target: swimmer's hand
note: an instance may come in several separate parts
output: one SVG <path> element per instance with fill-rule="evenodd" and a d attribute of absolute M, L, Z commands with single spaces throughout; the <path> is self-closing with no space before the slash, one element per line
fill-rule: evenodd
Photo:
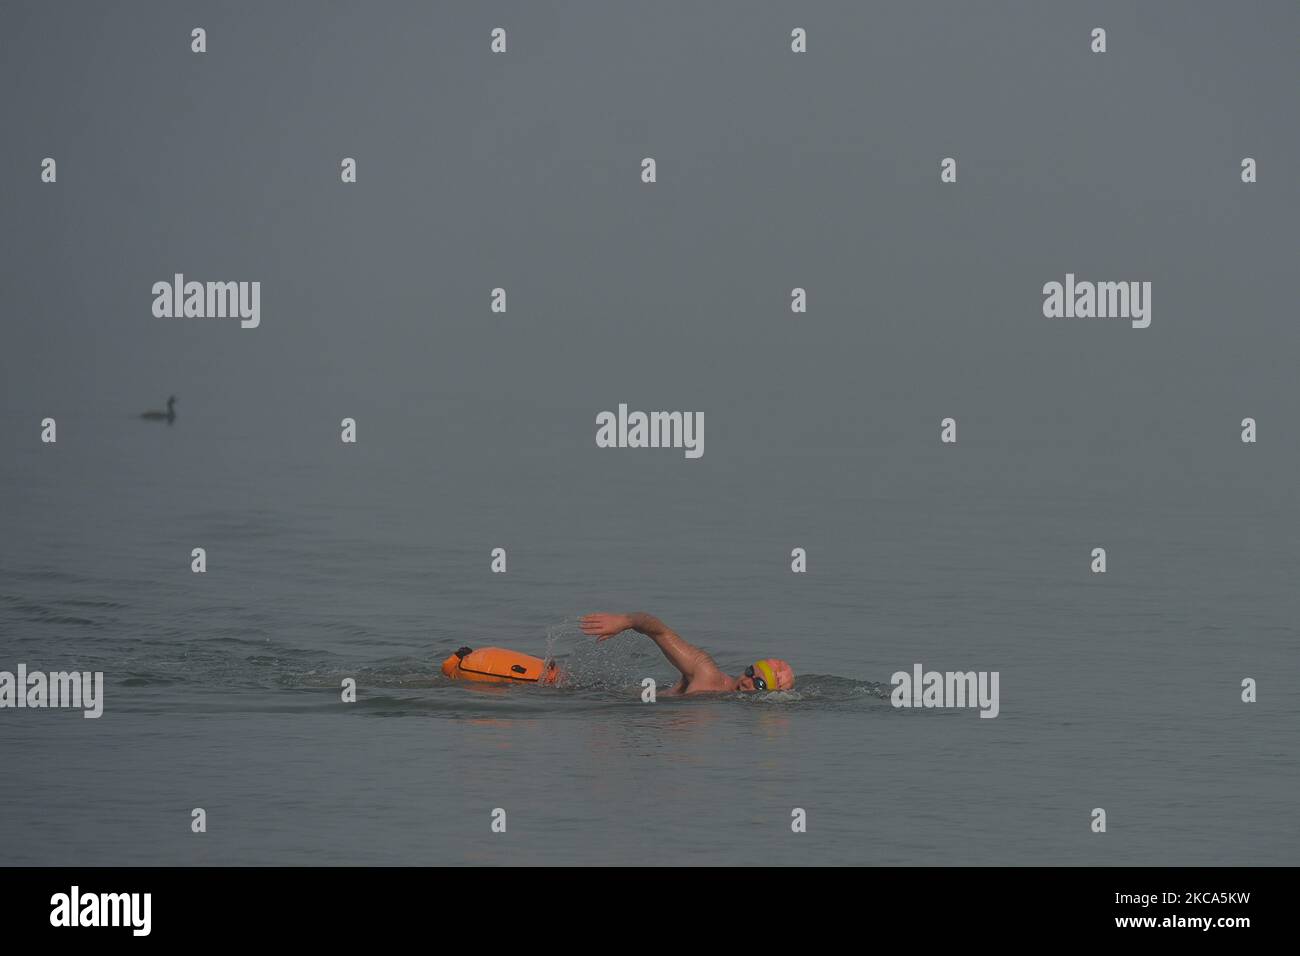
<path fill-rule="evenodd" d="M 630 616 L 620 614 L 594 613 L 583 616 L 580 622 L 583 633 L 597 637 L 599 642 L 632 628 L 633 624 Z"/>

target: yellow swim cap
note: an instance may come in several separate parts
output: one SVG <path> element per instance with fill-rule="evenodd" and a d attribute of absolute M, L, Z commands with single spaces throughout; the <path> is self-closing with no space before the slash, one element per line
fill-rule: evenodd
<path fill-rule="evenodd" d="M 756 678 L 761 678 L 765 686 L 763 689 L 774 691 L 778 689 L 778 682 L 774 670 L 767 660 L 761 660 L 754 663 L 751 668 L 754 673 L 749 676 Z"/>

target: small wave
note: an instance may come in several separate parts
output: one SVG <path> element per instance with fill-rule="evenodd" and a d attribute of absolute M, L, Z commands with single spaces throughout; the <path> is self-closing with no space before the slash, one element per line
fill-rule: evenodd
<path fill-rule="evenodd" d="M 63 599 L 58 603 L 73 607 L 83 607 L 95 609 L 118 610 L 127 608 L 127 605 L 116 601 L 108 600 L 75 599 L 70 598 Z"/>
<path fill-rule="evenodd" d="M 56 606 L 51 605 L 33 604 L 29 602 L 9 603 L 8 608 L 30 623 L 50 625 L 101 627 L 104 622 L 63 612 Z"/>
<path fill-rule="evenodd" d="M 172 678 L 156 675 L 132 674 L 118 681 L 119 686 L 134 687 L 173 686 L 182 682 Z"/>

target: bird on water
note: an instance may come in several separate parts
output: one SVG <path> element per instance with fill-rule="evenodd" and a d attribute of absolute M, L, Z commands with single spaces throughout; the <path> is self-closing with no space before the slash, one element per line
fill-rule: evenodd
<path fill-rule="evenodd" d="M 170 425 L 176 418 L 174 407 L 177 398 L 173 395 L 168 398 L 166 411 L 152 410 L 142 413 L 140 417 L 146 420 L 159 420 L 168 422 Z"/>

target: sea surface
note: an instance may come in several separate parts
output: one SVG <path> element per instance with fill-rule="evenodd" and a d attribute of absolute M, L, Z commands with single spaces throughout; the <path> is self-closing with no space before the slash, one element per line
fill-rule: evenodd
<path fill-rule="evenodd" d="M 180 17 L 174 3 L 7 2 L 0 61 L 0 670 L 103 671 L 104 714 L 0 708 L 0 864 L 1300 864 L 1300 427 L 1297 423 L 1296 239 L 1300 6 L 1275 2 L 1232 17 L 1221 2 L 1097 2 L 1083 18 L 1068 6 L 1024 1 L 845 4 L 579 2 L 505 5 L 510 52 L 496 55 L 479 5 L 400 0 L 371 4 L 219 4 Z M 594 646 L 575 623 L 593 611 L 654 613 L 734 675 L 760 657 L 785 658 L 799 677 L 792 693 L 641 701 L 641 681 L 676 679 L 649 640 L 631 633 Z M 438 664 L 463 644 L 556 656 L 573 677 L 561 688 L 480 688 L 443 680 Z M 703 414 L 703 452 L 596 447 L 596 416 L 618 408 Z M 891 707 L 890 679 L 923 670 L 998 672 L 999 712 Z M 1078 280 L 1150 283 L 1150 321 L 1046 318 L 1044 285 Z M 154 284 L 259 281 L 260 323 L 153 315 Z M 139 418 L 177 396 L 173 425 Z M 808 29 L 808 53 L 790 50 L 793 28 Z M 191 51 L 195 23 L 208 30 L 207 53 Z M 1096 24 L 1110 36 L 1106 55 L 1090 50 Z"/>
<path fill-rule="evenodd" d="M 667 451 L 615 451 L 539 438 L 529 447 L 444 457 L 433 443 L 402 440 L 427 413 L 454 419 L 454 400 L 430 392 L 361 427 L 358 445 L 343 446 L 334 430 L 243 424 L 186 405 L 174 425 L 143 422 L 109 407 L 81 410 L 61 421 L 58 445 L 41 445 L 30 422 L 7 418 L 0 567 L 0 667 L 105 672 L 105 715 L 93 721 L 74 711 L 0 710 L 0 827 L 6 864 L 760 864 L 1296 864 L 1296 550 L 1295 492 L 1223 464 L 1196 470 L 1126 449 L 1144 481 L 1107 475 L 1105 449 L 1091 451 L 1093 481 L 1077 481 L 1069 453 L 976 439 L 955 447 L 880 435 L 874 453 L 729 447 L 724 435 L 696 462 Z M 649 641 L 631 633 L 596 646 L 576 630 L 582 612 L 644 610 L 655 613 L 734 672 L 760 656 L 784 656 L 800 675 L 793 693 L 640 701 L 641 678 L 674 678 Z M 1000 672 L 1000 716 L 981 720 L 976 710 L 902 710 L 889 705 L 890 676 L 919 662 L 933 669 Z M 437 664 L 461 644 L 503 646 L 564 660 L 573 677 L 563 688 L 485 688 L 445 680 Z M 1108 547 L 1108 573 L 1090 573 L 1092 546 Z M 1259 680 L 1259 703 L 1240 702 L 1241 678 Z M 808 548 L 808 573 L 791 573 L 789 551 Z M 490 573 L 491 548 L 507 548 L 507 573 Z M 207 573 L 190 572 L 190 550 L 207 548 Z M 1107 810 L 1107 833 L 1089 831 L 1094 807 Z M 190 832 L 194 807 L 207 810 L 207 833 Z M 341 681 L 357 680 L 357 702 L 341 702 Z M 807 833 L 791 832 L 793 809 L 806 810 Z M 494 809 L 506 810 L 506 833 L 491 832 Z"/>

